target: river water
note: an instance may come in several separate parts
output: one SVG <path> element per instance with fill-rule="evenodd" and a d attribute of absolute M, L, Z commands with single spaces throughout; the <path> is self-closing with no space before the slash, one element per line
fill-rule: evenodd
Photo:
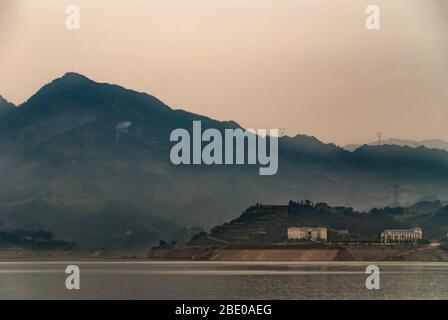
<path fill-rule="evenodd" d="M 448 263 L 424 263 L 393 262 L 381 263 L 355 262 L 308 263 L 266 262 L 182 262 L 110 261 L 104 262 L 69 261 L 65 262 L 0 262 L 0 299 L 448 299 Z M 80 290 L 67 290 L 65 284 L 67 276 L 65 272 L 66 266 L 76 264 L 80 270 Z M 369 264 L 377 265 L 380 269 L 380 290 L 367 290 L 365 283 L 368 276 L 365 271 Z"/>

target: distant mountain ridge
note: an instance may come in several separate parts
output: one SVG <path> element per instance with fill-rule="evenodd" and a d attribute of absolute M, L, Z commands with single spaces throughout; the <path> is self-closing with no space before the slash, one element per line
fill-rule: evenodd
<path fill-rule="evenodd" d="M 418 141 L 407 140 L 403 139 L 395 139 L 391 138 L 391 139 L 382 140 L 380 145 L 391 145 L 404 146 L 413 148 L 417 148 L 421 146 L 425 147 L 429 149 L 438 149 L 448 151 L 448 142 L 441 139 L 430 139 Z M 354 151 L 363 145 L 356 144 L 351 144 L 343 146 L 343 148 L 349 151 Z M 371 142 L 366 145 L 373 146 L 378 145 L 378 141 L 374 142 Z"/>
<path fill-rule="evenodd" d="M 209 227 L 222 223 L 253 203 L 285 203 L 291 199 L 308 199 L 363 209 L 387 205 L 394 201 L 393 186 L 400 185 L 400 203 L 412 203 L 423 196 L 435 196 L 445 201 L 448 193 L 448 152 L 423 148 L 412 148 L 396 146 L 363 146 L 351 152 L 309 136 L 281 137 L 279 141 L 279 170 L 275 176 L 258 176 L 258 166 L 243 165 L 225 166 L 174 166 L 168 157 L 172 144 L 168 139 L 173 129 L 182 128 L 191 131 L 192 121 L 201 120 L 203 129 L 214 128 L 221 130 L 240 127 L 235 121 L 219 121 L 182 110 L 174 110 L 153 96 L 106 83 L 98 83 L 76 73 L 68 73 L 43 87 L 23 104 L 0 116 L 0 230 L 9 231 L 19 229 L 48 230 L 67 241 L 74 241 L 84 248 L 102 248 L 147 249 L 148 243 L 154 243 L 159 239 L 189 239 L 191 228 L 197 226 Z M 122 123 L 126 123 L 126 131 L 118 131 Z"/>

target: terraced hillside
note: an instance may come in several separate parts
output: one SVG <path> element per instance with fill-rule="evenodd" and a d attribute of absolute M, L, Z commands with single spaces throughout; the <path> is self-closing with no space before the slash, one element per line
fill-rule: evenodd
<path fill-rule="evenodd" d="M 253 244 L 282 242 L 286 240 L 286 232 L 288 216 L 288 206 L 284 205 L 268 205 L 264 206 L 258 204 L 248 208 L 240 217 L 222 225 L 214 227 L 210 232 L 210 236 L 214 238 L 223 240 L 229 243 L 236 243 Z"/>

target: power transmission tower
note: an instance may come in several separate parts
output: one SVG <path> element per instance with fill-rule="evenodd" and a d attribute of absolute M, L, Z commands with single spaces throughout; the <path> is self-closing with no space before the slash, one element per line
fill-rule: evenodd
<path fill-rule="evenodd" d="M 377 133 L 378 141 L 378 145 L 381 145 L 382 139 L 381 141 L 382 137 L 382 132 L 378 131 Z"/>
<path fill-rule="evenodd" d="M 279 128 L 279 137 L 283 137 L 285 135 L 286 129 L 287 128 Z"/>

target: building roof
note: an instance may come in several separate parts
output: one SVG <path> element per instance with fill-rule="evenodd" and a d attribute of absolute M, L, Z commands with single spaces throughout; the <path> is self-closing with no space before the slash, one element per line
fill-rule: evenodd
<path fill-rule="evenodd" d="M 422 229 L 418 227 L 414 228 L 408 229 L 387 229 L 383 231 L 383 233 L 386 232 L 409 232 L 422 231 Z"/>
<path fill-rule="evenodd" d="M 325 227 L 311 227 L 295 226 L 288 226 L 288 229 L 292 228 L 303 229 L 328 229 Z"/>

